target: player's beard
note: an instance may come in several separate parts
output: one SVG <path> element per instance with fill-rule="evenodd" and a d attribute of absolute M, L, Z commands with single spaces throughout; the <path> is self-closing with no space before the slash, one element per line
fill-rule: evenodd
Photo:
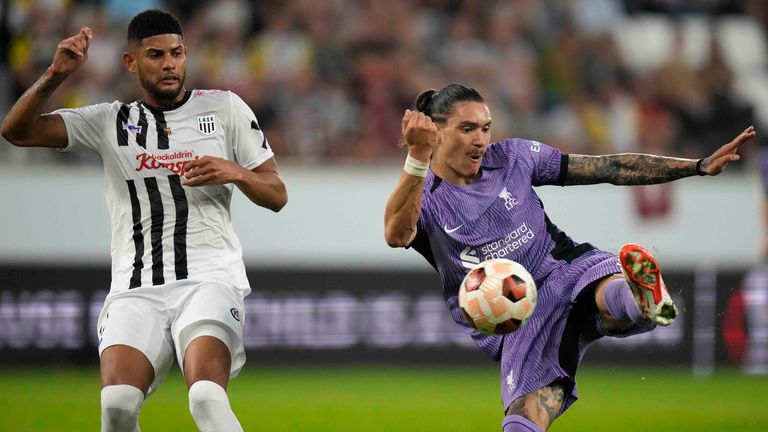
<path fill-rule="evenodd" d="M 184 90 L 185 74 L 179 74 L 178 86 L 171 88 L 161 89 L 158 84 L 151 81 L 145 77 L 140 75 L 139 79 L 142 86 L 156 100 L 163 103 L 171 103 L 175 102 L 179 95 Z"/>

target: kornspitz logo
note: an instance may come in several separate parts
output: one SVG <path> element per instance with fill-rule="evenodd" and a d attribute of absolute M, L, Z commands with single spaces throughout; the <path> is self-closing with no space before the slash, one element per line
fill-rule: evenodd
<path fill-rule="evenodd" d="M 139 172 L 143 170 L 148 170 L 167 169 L 178 175 L 184 174 L 183 168 L 185 164 L 191 160 L 200 159 L 191 151 L 178 151 L 178 152 L 156 155 L 145 152 L 136 155 L 136 159 L 138 163 L 134 171 Z"/>
<path fill-rule="evenodd" d="M 240 314 L 238 309 L 236 308 L 231 308 L 231 310 L 230 311 L 234 319 L 239 322 L 240 320 Z"/>

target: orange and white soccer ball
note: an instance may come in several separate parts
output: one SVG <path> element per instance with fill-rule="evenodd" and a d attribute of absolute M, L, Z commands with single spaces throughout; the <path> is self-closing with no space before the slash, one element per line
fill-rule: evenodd
<path fill-rule="evenodd" d="M 490 259 L 475 266 L 464 278 L 459 288 L 459 305 L 462 313 L 467 323 L 482 333 L 488 335 L 501 335 L 515 331 L 527 321 L 535 309 L 537 297 L 537 290 L 535 282 L 529 272 L 519 263 L 505 259 Z"/>

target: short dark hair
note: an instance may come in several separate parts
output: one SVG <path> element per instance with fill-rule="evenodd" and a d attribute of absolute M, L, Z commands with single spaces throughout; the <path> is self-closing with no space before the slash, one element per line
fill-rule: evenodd
<path fill-rule="evenodd" d="M 175 16 L 168 12 L 156 9 L 150 9 L 142 12 L 137 15 L 130 21 L 127 32 L 127 39 L 129 43 L 140 43 L 144 38 L 164 34 L 176 34 L 183 36 L 181 24 Z"/>
<path fill-rule="evenodd" d="M 470 101 L 483 103 L 485 99 L 473 88 L 461 84 L 451 83 L 438 90 L 432 89 L 422 92 L 417 98 L 415 104 L 416 110 L 429 116 L 433 121 L 440 122 L 444 122 L 452 113 L 454 104 L 458 102 Z"/>

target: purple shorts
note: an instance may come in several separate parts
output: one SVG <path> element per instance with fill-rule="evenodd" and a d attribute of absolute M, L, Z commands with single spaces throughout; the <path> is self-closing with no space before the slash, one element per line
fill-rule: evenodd
<path fill-rule="evenodd" d="M 603 327 L 594 299 L 595 282 L 614 274 L 622 272 L 616 255 L 598 250 L 593 250 L 551 273 L 538 288 L 537 307 L 527 323 L 515 332 L 505 335 L 501 344 L 500 368 L 501 376 L 501 397 L 505 411 L 515 399 L 556 382 L 563 384 L 565 389 L 565 398 L 561 414 L 577 399 L 575 376 L 578 365 L 590 343 L 606 335 L 621 337 L 647 331 L 652 328 L 632 328 L 620 334 L 612 334 Z"/>

